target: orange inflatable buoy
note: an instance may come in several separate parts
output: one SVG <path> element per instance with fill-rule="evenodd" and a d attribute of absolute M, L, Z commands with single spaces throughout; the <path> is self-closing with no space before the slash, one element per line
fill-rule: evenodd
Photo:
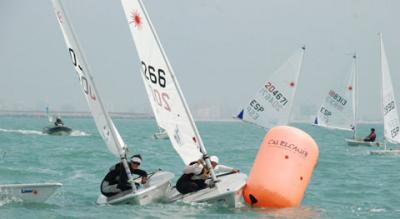
<path fill-rule="evenodd" d="M 246 183 L 243 193 L 244 198 L 247 203 L 253 206 L 260 207 L 271 207 L 275 208 L 296 207 L 300 205 L 318 159 L 319 150 L 315 141 L 305 132 L 297 128 L 286 126 L 279 126 L 271 129 L 266 135 L 260 147 Z"/>

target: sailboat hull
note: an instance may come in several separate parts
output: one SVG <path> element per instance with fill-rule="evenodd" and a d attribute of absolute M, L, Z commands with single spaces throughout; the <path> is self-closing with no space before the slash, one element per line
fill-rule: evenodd
<path fill-rule="evenodd" d="M 46 127 L 43 129 L 43 133 L 51 135 L 55 135 L 62 136 L 70 135 L 72 131 L 72 129 L 68 127 L 64 126 L 56 126 L 52 127 Z"/>
<path fill-rule="evenodd" d="M 148 178 L 148 182 L 143 188 L 139 188 L 134 194 L 132 191 L 127 191 L 112 197 L 107 198 L 105 195 L 100 194 L 97 200 L 97 204 L 122 204 L 141 205 L 145 205 L 153 202 L 164 201 L 166 197 L 166 192 L 170 190 L 171 185 L 170 180 L 174 179 L 174 174 L 169 172 L 163 171 L 158 171 Z"/>
<path fill-rule="evenodd" d="M 166 131 L 162 131 L 164 132 L 160 132 L 154 133 L 153 137 L 156 139 L 169 139 L 169 137 Z"/>
<path fill-rule="evenodd" d="M 169 193 L 167 201 L 170 202 L 174 202 L 180 200 L 184 202 L 199 202 L 216 203 L 220 203 L 229 207 L 235 207 L 235 208 L 243 206 L 243 204 L 241 201 L 243 188 L 246 183 L 247 175 L 240 173 L 236 173 L 229 175 L 218 177 L 219 182 L 214 187 L 201 190 L 183 195 L 178 192 L 175 187 Z"/>
<path fill-rule="evenodd" d="M 379 147 L 380 145 L 380 143 L 378 142 L 370 142 L 364 141 L 360 139 L 345 139 L 345 140 L 349 146 L 362 146 Z"/>
<path fill-rule="evenodd" d="M 388 150 L 382 150 L 370 151 L 370 155 L 400 155 L 400 150 L 396 149 L 398 150 L 394 149 L 390 149 Z"/>
<path fill-rule="evenodd" d="M 10 184 L 0 185 L 0 200 L 7 199 L 16 200 L 20 200 L 28 202 L 44 202 L 55 192 L 57 188 L 61 187 L 63 185 L 60 183 L 37 183 L 33 184 Z"/>

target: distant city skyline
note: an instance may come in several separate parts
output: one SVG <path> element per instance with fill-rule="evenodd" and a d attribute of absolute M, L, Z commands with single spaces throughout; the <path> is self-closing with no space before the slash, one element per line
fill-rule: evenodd
<path fill-rule="evenodd" d="M 173 0 L 167 1 L 148 0 L 144 2 L 195 118 L 228 119 L 237 113 L 242 105 L 250 99 L 270 74 L 282 64 L 296 49 L 305 44 L 307 48 L 293 111 L 293 120 L 300 120 L 312 117 L 317 110 L 331 82 L 347 76 L 352 52 L 357 51 L 360 80 L 360 120 L 381 120 L 379 44 L 377 33 L 382 31 L 397 101 L 400 97 L 400 65 L 396 60 L 400 59 L 400 31 L 398 27 L 400 1 L 392 0 L 375 1 L 371 0 L 308 0 L 296 2 L 291 0 L 271 1 L 253 1 L 246 4 L 238 0 L 184 1 Z M 46 0 L 31 1 L 27 0 L 0 1 L 0 110 L 44 110 L 46 106 L 56 111 L 89 111 L 73 69 L 50 1 Z M 83 1 L 63 1 L 92 71 L 96 83 L 107 109 L 112 112 L 152 113 L 139 71 L 140 67 L 135 48 L 119 1 L 104 1 L 87 0 Z"/>

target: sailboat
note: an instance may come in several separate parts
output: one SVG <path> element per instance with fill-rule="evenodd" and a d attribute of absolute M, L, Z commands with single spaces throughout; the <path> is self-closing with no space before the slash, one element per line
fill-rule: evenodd
<path fill-rule="evenodd" d="M 0 185 L 0 200 L 7 199 L 12 200 L 16 199 L 17 200 L 21 200 L 25 202 L 45 202 L 58 188 L 63 185 L 60 183 L 33 183 L 29 184 L 6 184 Z"/>
<path fill-rule="evenodd" d="M 324 98 L 315 118 L 314 125 L 320 127 L 337 130 L 352 131 L 354 134 L 356 126 L 355 123 L 356 118 L 355 109 L 356 106 L 355 101 L 356 97 L 355 93 L 356 83 L 356 55 L 353 55 L 353 59 L 349 78 L 346 82 L 346 84 L 336 83 L 332 85 Z"/>
<path fill-rule="evenodd" d="M 64 37 L 65 42 L 75 70 L 79 78 L 83 93 L 86 99 L 97 128 L 103 140 L 106 144 L 110 152 L 120 159 L 133 189 L 132 190 L 108 198 L 100 194 L 97 200 L 97 204 L 137 204 L 142 205 L 161 200 L 165 198 L 166 192 L 170 186 L 170 180 L 175 176 L 171 172 L 157 171 L 150 177 L 144 187 L 137 189 L 129 167 L 127 160 L 127 146 L 124 142 L 104 106 L 97 90 L 92 76 L 79 45 L 76 37 L 66 15 L 60 0 L 52 0 L 53 6 Z"/>
<path fill-rule="evenodd" d="M 236 117 L 246 122 L 248 122 L 267 129 L 279 125 L 287 125 L 289 122 L 296 91 L 298 79 L 300 74 L 305 50 L 305 45 L 298 50 L 296 50 L 292 56 L 274 72 L 269 76 L 267 80 L 257 92 L 254 98 L 251 99 L 242 109 Z"/>
<path fill-rule="evenodd" d="M 357 125 L 358 87 L 357 56 L 355 53 L 352 57 L 353 59 L 348 80 L 343 83 L 334 83 L 325 96 L 314 121 L 313 125 L 329 129 L 353 132 L 352 139 L 345 139 L 348 145 L 353 146 L 359 145 L 374 146 L 379 146 L 379 142 L 367 142 L 362 140 L 364 139 L 356 137 L 357 129 Z"/>
<path fill-rule="evenodd" d="M 142 69 L 141 74 L 148 95 L 159 127 L 165 129 L 173 147 L 186 165 L 192 162 L 203 158 L 211 174 L 210 187 L 199 191 L 183 195 L 179 193 L 174 189 L 171 191 L 169 201 L 182 200 L 185 202 L 221 202 L 231 206 L 236 206 L 240 205 L 241 192 L 247 177 L 244 173 L 237 173 L 220 176 L 216 176 L 211 166 L 211 163 L 205 147 L 184 97 L 173 70 L 163 49 L 161 43 L 151 22 L 148 14 L 141 0 L 121 0 L 122 4 L 136 48 Z"/>
<path fill-rule="evenodd" d="M 159 131 L 155 133 L 153 134 L 155 135 L 153 135 L 155 139 L 168 139 L 169 137 L 168 138 L 168 133 L 166 132 L 167 131 L 159 127 Z"/>
<path fill-rule="evenodd" d="M 381 62 L 382 85 L 381 89 L 382 101 L 382 110 L 383 116 L 384 134 L 383 138 L 384 144 L 384 149 L 382 150 L 371 151 L 370 154 L 377 155 L 396 154 L 400 154 L 400 149 L 387 149 L 386 143 L 388 142 L 396 145 L 400 144 L 400 123 L 398 114 L 397 105 L 395 99 L 391 77 L 388 63 L 384 47 L 382 33 L 379 34 L 380 40 Z"/>
<path fill-rule="evenodd" d="M 380 142 L 367 142 L 360 138 L 356 136 L 357 130 L 358 94 L 358 83 L 357 60 L 357 56 L 358 55 L 354 54 L 349 79 L 345 86 L 338 84 L 330 89 L 327 95 L 324 99 L 323 103 L 319 109 L 317 116 L 315 120 L 314 125 L 326 128 L 337 130 L 352 131 L 353 133 L 352 139 L 345 139 L 345 140 L 349 146 L 356 146 L 360 145 L 369 146 L 380 146 Z"/>

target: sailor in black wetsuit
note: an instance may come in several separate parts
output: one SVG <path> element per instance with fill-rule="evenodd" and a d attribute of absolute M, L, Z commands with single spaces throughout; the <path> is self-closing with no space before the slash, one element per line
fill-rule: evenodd
<path fill-rule="evenodd" d="M 198 191 L 207 188 L 206 180 L 209 176 L 209 172 L 203 160 L 201 158 L 200 160 L 193 162 L 192 162 L 187 166 L 185 166 L 183 173 L 184 173 L 178 180 L 176 185 L 176 189 L 182 194 L 186 194 L 192 192 Z"/>
<path fill-rule="evenodd" d="M 112 196 L 124 191 L 132 189 L 131 185 L 128 181 L 128 177 L 126 173 L 122 163 L 120 162 L 110 168 L 110 170 L 104 178 L 101 184 L 101 193 L 108 197 Z M 141 176 L 141 184 L 145 184 L 147 181 L 147 172 L 143 170 L 139 169 L 142 159 L 140 155 L 133 155 L 128 163 L 131 173 Z M 137 183 L 134 184 L 138 187 L 140 185 Z"/>
<path fill-rule="evenodd" d="M 54 124 L 56 126 L 64 126 L 64 124 L 59 116 L 58 117 L 57 115 L 56 120 Z"/>
<path fill-rule="evenodd" d="M 188 166 L 185 166 L 183 171 L 184 173 L 178 180 L 176 185 L 176 189 L 182 194 L 186 194 L 192 192 L 198 191 L 206 188 L 212 184 L 206 184 L 206 180 L 210 178 L 210 172 L 205 163 L 203 159 L 190 163 Z M 232 174 L 240 172 L 239 170 L 234 168 L 219 164 L 219 160 L 217 156 L 210 156 L 211 168 L 216 172 L 230 173 Z"/>

